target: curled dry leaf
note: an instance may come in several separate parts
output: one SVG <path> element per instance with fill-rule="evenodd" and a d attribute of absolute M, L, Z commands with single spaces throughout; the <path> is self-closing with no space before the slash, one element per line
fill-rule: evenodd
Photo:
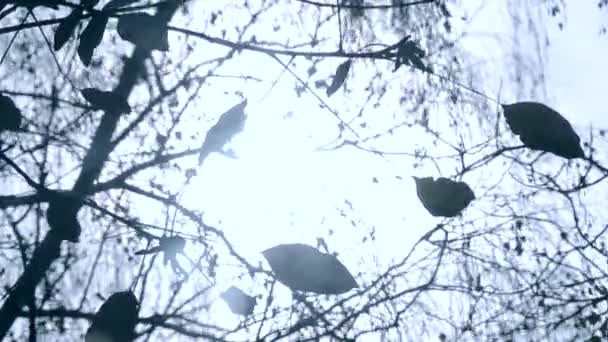
<path fill-rule="evenodd" d="M 331 84 L 326 91 L 327 96 L 329 97 L 332 95 L 344 84 L 352 63 L 350 59 L 345 62 L 341 63 L 336 70 L 336 72 Z"/>
<path fill-rule="evenodd" d="M 161 21 L 157 18 L 151 15 L 144 13 L 133 13 L 120 16 L 117 27 L 118 34 L 122 39 L 130 42 L 143 49 L 151 50 L 168 51 L 169 47 L 168 42 L 168 30 L 166 24 Z"/>
<path fill-rule="evenodd" d="M 74 33 L 75 30 L 81 18 L 83 12 L 81 8 L 76 8 L 65 18 L 61 22 L 58 26 L 55 32 L 54 39 L 54 50 L 57 51 L 61 49 Z"/>
<path fill-rule="evenodd" d="M 20 127 L 22 123 L 22 113 L 20 109 L 16 107 L 15 103 L 13 101 L 10 97 L 0 94 L 0 132 L 4 130 L 13 131 L 17 131 Z"/>
<path fill-rule="evenodd" d="M 464 182 L 458 182 L 445 178 L 441 177 L 435 180 L 431 177 L 422 177 L 424 178 L 413 177 L 416 184 L 417 195 L 423 205 L 429 212 L 432 216 L 451 217 L 459 215 L 476 197 L 470 187 Z"/>
<path fill-rule="evenodd" d="M 567 159 L 582 158 L 585 156 L 580 144 L 580 138 L 573 128 L 568 120 L 563 117 L 560 113 L 541 103 L 533 102 L 520 102 L 507 105 L 503 104 L 502 106 L 507 123 L 514 134 L 518 135 L 523 144 L 530 149 L 549 152 Z"/>
<path fill-rule="evenodd" d="M 124 291 L 112 294 L 102 305 L 95 315 L 92 323 L 85 336 L 85 342 L 105 342 L 110 341 L 114 342 L 133 341 L 134 337 L 134 330 L 137 322 L 138 314 L 138 301 L 134 294 L 130 291 Z"/>
<path fill-rule="evenodd" d="M 101 43 L 108 20 L 108 16 L 104 14 L 95 14 L 89 22 L 87 26 L 80 36 L 80 43 L 78 49 L 78 54 L 82 62 L 85 66 L 89 66 L 95 49 Z"/>
<path fill-rule="evenodd" d="M 232 312 L 239 315 L 248 316 L 252 314 L 257 303 L 256 298 L 248 295 L 237 287 L 231 286 L 228 290 L 221 294 L 221 298 L 226 302 Z"/>
<path fill-rule="evenodd" d="M 297 244 L 282 244 L 266 250 L 262 253 L 270 265 L 278 280 L 293 291 L 303 291 L 312 292 L 320 294 L 342 294 L 358 286 L 354 278 L 348 270 L 334 255 L 323 253 L 308 245 L 296 243 Z"/>
<path fill-rule="evenodd" d="M 81 91 L 81 93 L 86 100 L 92 105 L 94 109 L 99 110 L 114 112 L 118 114 L 125 114 L 131 112 L 131 109 L 126 99 L 119 95 L 113 92 L 106 91 L 102 91 L 94 88 L 86 88 Z"/>

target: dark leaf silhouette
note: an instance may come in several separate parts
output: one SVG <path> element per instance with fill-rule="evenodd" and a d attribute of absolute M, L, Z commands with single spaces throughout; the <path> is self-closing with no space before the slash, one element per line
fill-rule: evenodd
<path fill-rule="evenodd" d="M 580 158 L 584 158 L 584 153 L 580 145 L 580 138 L 571 125 L 561 114 L 549 107 L 543 104 L 535 102 L 519 102 L 502 106 L 506 120 L 513 133 L 518 135 L 523 144 L 530 149 L 549 152 L 567 159 Z"/>
<path fill-rule="evenodd" d="M 81 92 L 84 98 L 92 105 L 94 109 L 98 110 L 109 111 L 114 112 L 118 114 L 125 114 L 131 112 L 131 109 L 127 101 L 127 100 L 113 92 L 106 91 L 102 91 L 94 88 L 84 88 Z"/>
<path fill-rule="evenodd" d="M 199 167 L 209 154 L 215 152 L 221 152 L 226 144 L 238 133 L 239 133 L 243 130 L 246 118 L 246 115 L 244 111 L 247 104 L 247 98 L 244 101 L 234 106 L 221 115 L 217 123 L 209 129 L 204 140 L 199 157 Z"/>
<path fill-rule="evenodd" d="M 344 83 L 350 69 L 352 62 L 351 60 L 347 60 L 347 61 L 340 64 L 336 70 L 336 72 L 331 84 L 326 91 L 327 96 L 329 97 L 335 93 Z"/>
<path fill-rule="evenodd" d="M 82 8 L 76 8 L 59 24 L 55 32 L 54 41 L 54 50 L 57 51 L 61 49 L 74 33 L 77 26 L 80 21 L 82 14 Z"/>
<path fill-rule="evenodd" d="M 167 51 L 169 50 L 168 41 L 168 31 L 167 26 L 153 16 L 143 13 L 134 13 L 120 16 L 117 27 L 118 34 L 122 39 L 130 42 L 143 49 L 152 50 Z"/>
<path fill-rule="evenodd" d="M 453 217 L 459 214 L 476 198 L 471 188 L 466 183 L 453 181 L 449 179 L 441 177 L 435 180 L 431 177 L 422 177 L 424 178 L 413 177 L 416 184 L 417 195 L 423 205 L 429 212 L 432 216 Z"/>
<path fill-rule="evenodd" d="M 16 131 L 20 128 L 22 121 L 22 114 L 20 109 L 18 109 L 13 101 L 10 97 L 0 94 L 0 133 L 4 130 L 12 131 Z"/>
<path fill-rule="evenodd" d="M 114 9 L 122 8 L 130 5 L 140 0 L 110 0 L 103 8 L 103 10 Z"/>
<path fill-rule="evenodd" d="M 163 262 L 165 266 L 170 261 L 173 269 L 176 273 L 181 274 L 186 273 L 183 269 L 176 258 L 178 253 L 182 253 L 186 243 L 185 239 L 181 237 L 176 235 L 177 236 L 162 236 L 159 240 L 159 245 L 146 250 L 141 250 L 136 252 L 135 254 L 138 255 L 155 254 L 153 253 L 163 252 Z"/>
<path fill-rule="evenodd" d="M 77 217 L 77 214 L 82 202 L 79 198 L 68 193 L 62 193 L 56 192 L 50 195 L 49 206 L 46 213 L 48 223 L 50 227 L 60 239 L 76 243 L 78 242 L 81 231 L 81 227 Z"/>
<path fill-rule="evenodd" d="M 323 253 L 308 245 L 302 244 L 282 244 L 266 250 L 262 253 L 270 265 L 278 280 L 289 288 L 294 291 L 304 291 L 322 294 L 339 294 L 344 293 L 358 286 L 354 278 L 348 270 L 334 255 Z"/>
<path fill-rule="evenodd" d="M 95 49 L 101 43 L 108 20 L 108 16 L 103 14 L 95 14 L 92 18 L 83 32 L 80 37 L 80 43 L 78 49 L 78 54 L 82 62 L 85 66 L 89 66 Z"/>
<path fill-rule="evenodd" d="M 256 298 L 248 295 L 238 288 L 232 285 L 228 290 L 221 294 L 221 298 L 227 303 L 231 311 L 236 314 L 246 316 L 250 315 L 253 313 L 256 303 Z"/>
<path fill-rule="evenodd" d="M 88 330 L 85 337 L 85 342 L 129 342 L 134 340 L 134 330 L 137 322 L 138 314 L 138 302 L 134 294 L 130 291 L 125 291 L 112 294 L 103 304 L 94 316 L 92 324 Z"/>
<path fill-rule="evenodd" d="M 409 64 L 418 69 L 424 71 L 428 70 L 427 68 L 422 61 L 421 58 L 415 55 L 409 58 Z"/>
<path fill-rule="evenodd" d="M 427 66 L 425 66 L 421 59 L 426 56 L 424 50 L 420 49 L 416 43 L 408 39 L 409 37 L 402 40 L 399 45 L 397 49 L 397 53 L 394 67 L 393 72 L 397 71 L 402 64 L 406 64 L 414 67 L 420 70 L 425 71 L 429 70 Z"/>

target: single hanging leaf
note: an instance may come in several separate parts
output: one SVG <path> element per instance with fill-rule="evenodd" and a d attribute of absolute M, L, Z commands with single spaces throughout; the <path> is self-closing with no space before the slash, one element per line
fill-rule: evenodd
<path fill-rule="evenodd" d="M 143 13 L 133 13 L 120 16 L 117 27 L 117 32 L 122 39 L 128 41 L 141 48 L 151 50 L 168 51 L 168 30 L 166 24 L 162 22 L 157 18 L 151 15 Z"/>
<path fill-rule="evenodd" d="M 15 103 L 13 101 L 10 97 L 0 94 L 0 133 L 4 130 L 13 131 L 18 131 L 22 123 L 22 113 L 20 109 L 16 107 Z"/>
<path fill-rule="evenodd" d="M 78 49 L 78 55 L 85 66 L 89 66 L 95 49 L 101 43 L 108 20 L 108 16 L 104 14 L 95 14 L 92 18 L 83 32 L 80 37 L 80 43 Z"/>
<path fill-rule="evenodd" d="M 94 88 L 86 88 L 81 91 L 81 93 L 86 100 L 92 105 L 94 109 L 99 110 L 114 112 L 118 114 L 125 114 L 131 112 L 131 109 L 127 101 L 127 100 L 113 92 L 106 91 L 102 91 Z"/>
<path fill-rule="evenodd" d="M 139 255 L 154 254 L 159 252 L 163 252 L 163 264 L 167 265 L 170 260 L 171 264 L 174 271 L 179 274 L 186 274 L 186 271 L 182 268 L 177 259 L 177 254 L 179 253 L 184 254 L 183 250 L 186 243 L 185 239 L 179 236 L 175 235 L 176 236 L 162 236 L 159 240 L 159 245 L 146 250 L 141 250 L 136 252 L 135 255 Z"/>
<path fill-rule="evenodd" d="M 502 106 L 507 123 L 514 134 L 518 135 L 523 144 L 530 149 L 549 152 L 567 159 L 582 158 L 585 156 L 580 144 L 580 138 L 573 128 L 568 120 L 564 118 L 561 114 L 549 107 L 541 103 L 533 102 L 519 102 L 508 105 L 503 104 Z"/>
<path fill-rule="evenodd" d="M 342 294 L 358 286 L 354 278 L 348 270 L 334 255 L 323 253 L 308 245 L 295 243 L 297 244 L 282 244 L 266 250 L 262 252 L 276 276 L 277 280 L 284 284 L 293 291 L 303 291 L 321 294 Z"/>
<path fill-rule="evenodd" d="M 397 71 L 402 64 L 406 64 L 414 67 L 420 70 L 425 71 L 431 71 L 422 61 L 426 54 L 415 42 L 409 40 L 409 37 L 400 42 L 397 51 L 394 69 L 393 68 L 393 72 Z"/>
<path fill-rule="evenodd" d="M 247 117 L 244 111 L 247 104 L 247 98 L 244 101 L 234 106 L 220 116 L 217 123 L 208 130 L 199 155 L 199 167 L 209 154 L 215 152 L 221 152 L 226 144 L 233 138 L 233 136 L 241 132 L 244 128 L 245 122 Z"/>
<path fill-rule="evenodd" d="M 332 95 L 344 84 L 352 63 L 350 59 L 338 66 L 334 77 L 330 86 L 327 88 L 326 93 L 329 98 Z"/>
<path fill-rule="evenodd" d="M 441 177 L 435 180 L 431 177 L 413 177 L 416 184 L 417 195 L 423 205 L 429 212 L 432 216 L 451 217 L 459 215 L 476 197 L 470 187 L 464 182 L 458 182 L 445 178 Z"/>
<path fill-rule="evenodd" d="M 92 324 L 88 330 L 85 337 L 85 342 L 132 342 L 135 336 L 134 331 L 138 317 L 138 302 L 134 294 L 130 291 L 118 292 L 111 295 L 103 304 L 94 316 Z"/>
<path fill-rule="evenodd" d="M 81 18 L 83 12 L 81 8 L 76 8 L 59 24 L 55 32 L 54 41 L 54 50 L 57 51 L 61 49 L 70 38 L 73 34 Z"/>
<path fill-rule="evenodd" d="M 248 316 L 252 314 L 257 303 L 256 298 L 248 295 L 241 290 L 237 287 L 231 286 L 228 290 L 221 294 L 221 298 L 226 302 L 232 313 L 244 316 Z"/>
<path fill-rule="evenodd" d="M 107 10 L 114 9 L 123 8 L 128 6 L 139 1 L 140 0 L 110 0 L 103 8 L 103 10 Z"/>

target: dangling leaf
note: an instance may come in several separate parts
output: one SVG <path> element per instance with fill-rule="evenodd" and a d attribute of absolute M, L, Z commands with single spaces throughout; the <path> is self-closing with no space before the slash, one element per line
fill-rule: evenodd
<path fill-rule="evenodd" d="M 78 49 L 78 54 L 82 62 L 85 66 L 89 66 L 95 49 L 101 43 L 108 20 L 108 16 L 103 14 L 97 14 L 92 17 L 87 26 L 80 37 L 80 43 Z"/>
<path fill-rule="evenodd" d="M 334 255 L 322 253 L 316 249 L 308 245 L 302 244 L 282 244 L 264 251 L 263 254 L 276 276 L 277 280 L 284 284 L 293 291 L 303 291 L 312 292 L 320 294 L 339 294 L 344 293 L 358 286 L 354 278 L 348 270 Z"/>
<path fill-rule="evenodd" d="M 18 109 L 13 101 L 10 97 L 0 94 L 0 132 L 4 130 L 12 131 L 16 131 L 20 128 L 22 121 L 22 113 L 20 109 Z"/>
<path fill-rule="evenodd" d="M 247 116 L 244 111 L 247 104 L 247 98 L 244 101 L 234 106 L 220 116 L 217 123 L 209 129 L 204 140 L 199 157 L 199 166 L 203 164 L 204 159 L 211 153 L 216 152 L 221 152 L 226 144 L 237 134 L 243 130 Z"/>
<path fill-rule="evenodd" d="M 332 95 L 343 85 L 345 81 L 351 66 L 352 61 L 350 59 L 338 66 L 334 77 L 330 86 L 327 88 L 326 93 L 329 98 Z"/>
<path fill-rule="evenodd" d="M 425 72 L 430 70 L 422 61 L 426 54 L 415 42 L 411 41 L 407 37 L 401 41 L 398 46 L 397 51 L 394 69 L 393 68 L 393 72 L 397 71 L 402 64 L 406 64 L 414 67 Z"/>
<path fill-rule="evenodd" d="M 177 259 L 177 254 L 182 253 L 186 243 L 185 239 L 179 236 L 175 235 L 176 236 L 162 236 L 159 240 L 159 245 L 146 250 L 141 250 L 136 252 L 135 255 L 139 255 L 154 254 L 159 252 L 163 252 L 163 264 L 167 265 L 170 260 L 171 264 L 174 271 L 179 274 L 184 274 L 186 273 L 179 263 Z"/>
<path fill-rule="evenodd" d="M 451 217 L 459 215 L 476 197 L 470 187 L 464 182 L 458 182 L 445 178 L 441 177 L 434 181 L 432 177 L 422 177 L 424 178 L 413 177 L 416 184 L 417 195 L 423 205 L 429 212 L 432 216 Z"/>
<path fill-rule="evenodd" d="M 59 24 L 55 32 L 54 41 L 54 50 L 56 51 L 60 50 L 73 34 L 77 26 L 80 21 L 82 14 L 82 8 L 76 8 Z"/>
<path fill-rule="evenodd" d="M 123 8 L 128 6 L 139 1 L 140 0 L 110 0 L 103 8 L 103 10 L 107 10 L 114 9 Z"/>
<path fill-rule="evenodd" d="M 507 123 L 515 135 L 518 135 L 523 144 L 530 149 L 549 152 L 567 159 L 582 158 L 585 156 L 580 144 L 580 138 L 573 128 L 568 120 L 564 118 L 561 114 L 549 107 L 543 104 L 535 102 L 520 102 L 508 105 L 503 104 L 502 106 Z"/>
<path fill-rule="evenodd" d="M 134 337 L 134 330 L 137 322 L 138 314 L 138 302 L 134 294 L 130 291 L 118 292 L 113 294 L 107 299 L 94 316 L 92 324 L 88 330 L 85 338 L 85 342 L 102 342 L 100 341 L 122 342 L 133 341 Z"/>
<path fill-rule="evenodd" d="M 131 112 L 131 109 L 126 99 L 113 92 L 106 91 L 102 91 L 94 88 L 86 88 L 81 91 L 81 93 L 86 100 L 92 105 L 94 109 L 99 110 L 114 112 L 117 114 L 125 114 Z"/>
<path fill-rule="evenodd" d="M 232 285 L 228 290 L 221 294 L 221 298 L 227 303 L 231 311 L 235 314 L 246 316 L 251 315 L 254 311 L 257 302 L 256 298 L 248 295 L 238 288 Z"/>
<path fill-rule="evenodd" d="M 143 13 L 133 13 L 120 16 L 117 27 L 118 34 L 122 39 L 130 42 L 143 49 L 151 50 L 168 51 L 169 47 L 168 42 L 168 30 L 166 25 L 157 18 L 151 15 Z"/>

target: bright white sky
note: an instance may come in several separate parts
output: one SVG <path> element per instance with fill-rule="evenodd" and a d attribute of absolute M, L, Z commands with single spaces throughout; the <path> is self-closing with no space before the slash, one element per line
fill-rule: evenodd
<path fill-rule="evenodd" d="M 604 82 L 608 79 L 608 71 L 605 66 L 605 61 L 608 54 L 608 47 L 606 34 L 601 36 L 597 34 L 601 25 L 606 25 L 608 13 L 597 9 L 594 1 L 585 5 L 577 4 L 568 8 L 567 14 L 568 18 L 565 31 L 561 32 L 553 27 L 550 33 L 551 41 L 547 71 L 549 81 L 548 86 L 552 100 L 570 119 L 578 124 L 587 126 L 592 123 L 596 127 L 608 127 L 608 115 L 604 101 L 606 95 Z"/>
<path fill-rule="evenodd" d="M 326 111 L 320 110 L 311 95 L 298 100 L 293 90 L 294 78 L 286 73 L 266 98 L 262 98 L 269 89 L 270 83 L 254 83 L 242 91 L 249 100 L 247 111 L 249 118 L 244 132 L 234 140 L 232 146 L 239 158 L 235 160 L 216 154 L 209 157 L 182 200 L 188 206 L 203 210 L 206 222 L 223 229 L 241 254 L 252 260 L 263 260 L 260 251 L 281 243 L 301 242 L 315 245 L 316 237 L 324 236 L 331 250 L 339 251 L 340 258 L 353 273 L 370 271 L 371 264 L 360 264 L 361 258 L 372 253 L 379 256 L 384 265 L 395 255 L 403 255 L 416 240 L 439 221 L 431 217 L 419 203 L 410 175 L 436 175 L 435 170 L 413 170 L 407 158 L 384 158 L 347 148 L 332 152 L 318 152 L 312 151 L 335 137 L 337 121 Z M 557 22 L 547 28 L 551 44 L 546 57 L 547 97 L 534 99 L 548 103 L 572 121 L 583 137 L 588 124 L 608 126 L 603 100 L 605 96 L 604 81 L 608 79 L 608 73 L 602 65 L 608 55 L 607 37 L 596 34 L 606 14 L 599 12 L 593 3 L 568 7 L 565 31 L 557 31 Z M 502 1 L 485 1 L 492 5 L 478 13 L 470 31 L 478 33 L 465 41 L 475 55 L 487 54 L 488 64 L 485 70 L 493 70 L 493 64 L 504 65 L 507 51 L 501 51 L 485 33 L 493 30 L 508 38 L 513 27 Z M 267 80 L 274 80 L 281 72 L 281 66 L 262 54 L 248 54 L 249 66 L 264 70 Z M 217 288 L 218 294 L 233 283 L 254 294 L 262 293 L 254 287 L 261 285 L 261 281 L 254 282 L 248 277 L 234 281 L 227 268 L 223 268 Z M 226 305 L 219 301 L 213 309 L 214 316 L 237 323 L 239 318 L 230 314 Z M 360 239 L 371 226 L 375 226 L 377 239 L 374 245 L 360 243 Z M 498 74 L 480 89 L 494 97 L 500 81 Z M 502 102 L 525 100 L 509 97 L 509 90 L 515 87 L 510 84 L 503 84 Z M 342 89 L 327 102 L 340 111 Z M 217 104 L 218 114 L 240 101 L 236 98 L 230 103 Z M 403 147 L 417 143 L 412 136 L 404 136 L 399 142 Z M 358 228 L 352 227 L 349 220 L 354 217 L 364 221 Z M 337 208 L 345 209 L 350 218 L 341 218 Z M 336 60 L 327 69 L 332 71 L 341 61 Z M 353 212 L 344 203 L 345 198 L 353 204 Z M 336 232 L 330 239 L 327 234 L 329 228 Z M 287 290 L 281 286 L 280 293 L 288 294 Z M 403 181 L 395 180 L 396 175 L 403 176 Z M 380 180 L 377 184 L 372 182 L 373 176 Z M 227 87 L 234 84 L 227 80 Z"/>

